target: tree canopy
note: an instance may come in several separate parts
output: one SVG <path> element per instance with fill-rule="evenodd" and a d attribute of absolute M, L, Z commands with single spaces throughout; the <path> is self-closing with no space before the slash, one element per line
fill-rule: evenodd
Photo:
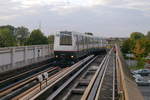
<path fill-rule="evenodd" d="M 125 53 L 129 53 L 133 50 L 131 49 L 132 47 L 132 40 L 131 39 L 127 39 L 127 40 L 123 42 L 122 52 L 123 51 Z"/>
<path fill-rule="evenodd" d="M 41 30 L 37 29 L 36 29 L 31 32 L 30 32 L 28 28 L 23 26 L 17 27 L 16 27 L 9 25 L 3 25 L 5 26 L 0 26 L 0 47 L 16 46 L 32 45 L 48 44 L 48 43 L 52 44 L 54 40 L 54 36 L 52 35 L 51 35 L 47 38 Z"/>
<path fill-rule="evenodd" d="M 8 29 L 10 34 L 12 34 L 14 37 L 15 35 L 16 28 L 14 26 L 8 25 L 3 25 L 5 26 L 0 26 L 0 30 L 3 29 Z"/>
<path fill-rule="evenodd" d="M 125 41 L 124 41 L 123 45 L 122 50 L 124 53 L 130 53 L 128 52 L 136 54 L 135 55 L 135 57 L 142 56 L 140 57 L 144 56 L 147 56 L 150 52 L 150 42 L 149 35 L 147 35 L 150 34 L 148 31 L 148 33 L 146 36 L 144 36 L 144 34 L 140 32 L 132 32 L 129 39 Z"/>
<path fill-rule="evenodd" d="M 28 28 L 21 26 L 22 27 L 18 27 L 16 30 L 16 37 L 19 43 L 19 45 L 25 45 L 26 41 L 30 34 L 29 30 L 28 29 Z"/>
<path fill-rule="evenodd" d="M 149 55 L 150 55 L 150 32 L 146 33 L 148 34 L 144 36 L 144 34 L 139 32 L 133 32 L 132 34 L 131 32 L 130 38 L 128 40 L 124 41 L 122 48 L 122 52 L 125 53 L 130 53 L 134 54 L 134 59 L 137 60 L 137 66 L 135 67 L 139 68 L 143 68 L 145 63 L 145 59 L 144 58 Z"/>
<path fill-rule="evenodd" d="M 132 32 L 130 36 L 131 39 L 136 40 L 140 39 L 144 37 L 144 34 L 140 32 Z"/>
<path fill-rule="evenodd" d="M 13 36 L 12 32 L 9 28 L 5 27 L 6 28 L 1 28 L 0 31 L 0 47 L 2 47 L 15 46 L 16 45 L 16 41 L 14 36 Z"/>
<path fill-rule="evenodd" d="M 143 57 L 144 56 L 145 48 L 142 48 L 142 41 L 141 40 L 137 40 L 136 45 L 135 43 L 135 48 L 133 50 L 134 55 L 135 53 L 135 58 Z"/>
<path fill-rule="evenodd" d="M 31 34 L 27 40 L 27 44 L 30 45 L 37 45 L 44 44 L 48 44 L 48 40 L 46 36 L 44 36 L 42 32 L 40 31 L 42 30 L 37 29 L 35 31 L 34 29 L 31 33 Z"/>
<path fill-rule="evenodd" d="M 147 36 L 150 40 L 150 31 L 147 32 Z"/>

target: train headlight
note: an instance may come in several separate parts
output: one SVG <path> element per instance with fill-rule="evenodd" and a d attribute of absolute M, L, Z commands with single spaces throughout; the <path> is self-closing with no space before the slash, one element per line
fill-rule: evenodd
<path fill-rule="evenodd" d="M 58 55 L 54 56 L 57 58 L 58 58 Z"/>
<path fill-rule="evenodd" d="M 74 58 L 74 56 L 71 56 L 71 58 Z"/>

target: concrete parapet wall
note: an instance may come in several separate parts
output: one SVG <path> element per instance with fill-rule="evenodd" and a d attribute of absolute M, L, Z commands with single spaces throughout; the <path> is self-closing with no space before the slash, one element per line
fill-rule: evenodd
<path fill-rule="evenodd" d="M 48 59 L 54 56 L 53 47 L 53 45 L 35 45 L 31 46 L 27 46 L 13 47 L 4 48 L 0 48 L 0 73 L 1 73 L 12 70 L 18 68 L 34 63 Z"/>
<path fill-rule="evenodd" d="M 116 60 L 117 76 L 117 83 L 119 98 L 120 96 L 119 100 L 144 100 L 143 96 L 138 88 L 138 87 L 133 78 L 131 73 L 130 72 L 129 68 L 127 66 L 120 50 L 120 47 L 116 45 L 115 47 L 116 53 Z"/>

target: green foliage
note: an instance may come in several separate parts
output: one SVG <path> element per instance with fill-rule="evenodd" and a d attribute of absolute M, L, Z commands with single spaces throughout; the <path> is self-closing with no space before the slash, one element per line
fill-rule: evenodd
<path fill-rule="evenodd" d="M 132 32 L 130 36 L 130 37 L 132 40 L 136 40 L 140 39 L 144 37 L 144 34 L 139 32 Z"/>
<path fill-rule="evenodd" d="M 122 48 L 123 53 L 134 53 L 136 57 L 137 55 L 140 56 L 138 55 L 142 56 L 140 55 L 145 55 L 148 54 L 144 51 L 146 51 L 146 47 L 148 47 L 144 44 L 147 44 L 148 41 L 146 41 L 144 34 L 139 32 L 132 32 L 129 39 L 125 41 L 124 42 Z"/>
<path fill-rule="evenodd" d="M 34 29 L 30 35 L 30 33 L 28 29 L 28 28 L 22 26 L 20 27 L 15 28 L 15 27 L 10 25 L 6 25 L 4 26 L 0 26 L 0 47 L 16 46 L 21 45 L 21 46 L 24 45 L 35 45 L 44 44 L 48 44 L 48 40 L 46 36 L 44 36 L 44 35 L 39 29 L 35 30 Z M 51 41 L 49 39 L 49 42 L 53 42 L 52 39 L 55 37 L 48 37 L 51 38 Z"/>
<path fill-rule="evenodd" d="M 48 40 L 46 36 L 44 36 L 42 32 L 40 31 L 42 30 L 37 29 L 35 31 L 34 29 L 31 33 L 31 34 L 27 40 L 27 45 L 37 45 L 44 44 L 48 44 Z"/>
<path fill-rule="evenodd" d="M 131 53 L 133 46 L 132 48 L 133 44 L 131 39 L 127 39 L 127 40 L 123 42 L 122 47 L 122 52 L 125 53 Z"/>
<path fill-rule="evenodd" d="M 22 27 L 18 27 L 16 30 L 16 37 L 18 41 L 18 44 L 21 45 L 25 45 L 26 41 L 30 34 L 29 30 L 28 29 L 28 28 L 21 26 Z"/>
<path fill-rule="evenodd" d="M 54 44 L 54 35 L 49 35 L 48 38 L 48 43 L 50 44 Z"/>
<path fill-rule="evenodd" d="M 9 28 L 5 27 L 4 29 L 4 27 L 0 29 L 0 47 L 16 46 L 14 45 L 16 45 L 16 41 L 14 36 L 13 36 L 12 32 Z"/>
<path fill-rule="evenodd" d="M 143 66 L 129 66 L 130 69 L 134 70 L 143 69 L 145 67 Z"/>
<path fill-rule="evenodd" d="M 131 66 L 128 67 L 133 70 L 142 69 L 144 68 L 145 62 L 146 60 L 142 57 L 135 60 L 137 60 L 137 65 Z"/>
<path fill-rule="evenodd" d="M 131 67 L 134 68 L 138 69 L 140 68 L 144 68 L 145 63 L 145 59 L 144 58 L 150 54 L 150 33 L 149 31 L 145 37 L 144 34 L 143 34 L 139 32 L 133 32 L 132 34 L 131 32 L 130 38 L 123 43 L 122 52 L 123 50 L 124 56 L 126 52 L 127 53 L 133 53 L 134 55 L 134 59 L 138 61 L 137 66 Z"/>
<path fill-rule="evenodd" d="M 136 58 L 139 58 L 144 56 L 145 49 L 146 48 L 142 47 L 142 42 L 144 41 L 138 40 L 137 40 L 135 45 L 135 49 L 134 47 L 133 52 Z"/>
<path fill-rule="evenodd" d="M 147 57 L 150 52 L 150 39 L 148 37 L 144 37 L 146 38 L 143 38 L 139 40 L 140 42 L 141 48 L 145 49 L 144 50 L 143 56 L 145 57 L 146 55 Z"/>
<path fill-rule="evenodd" d="M 145 63 L 145 59 L 143 58 L 139 58 L 138 57 L 137 62 L 138 60 L 137 67 L 144 67 Z"/>
<path fill-rule="evenodd" d="M 140 50 L 135 50 L 137 47 L 134 46 L 137 46 L 137 41 L 144 38 L 145 37 L 143 33 L 137 32 L 132 32 L 129 39 L 123 42 L 122 51 L 124 53 L 134 53 L 134 51 L 138 51 Z M 138 47 L 139 45 L 140 45 L 139 43 Z M 138 49 L 139 49 L 140 48 L 138 48 Z M 137 53 L 138 52 L 136 52 L 136 53 Z"/>
<path fill-rule="evenodd" d="M 150 31 L 148 31 L 147 34 L 147 38 L 149 38 L 150 40 Z"/>
<path fill-rule="evenodd" d="M 6 26 L 0 26 L 0 30 L 3 29 L 8 29 L 10 34 L 12 34 L 14 37 L 15 35 L 16 28 L 14 26 L 8 25 L 4 25 Z"/>

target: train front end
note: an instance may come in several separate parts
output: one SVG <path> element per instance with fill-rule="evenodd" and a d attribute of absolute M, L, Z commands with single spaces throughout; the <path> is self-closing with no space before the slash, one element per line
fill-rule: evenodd
<path fill-rule="evenodd" d="M 76 51 L 74 47 L 74 38 L 72 32 L 66 31 L 59 31 L 61 32 L 57 32 L 55 35 L 54 44 L 54 50 L 55 58 L 56 56 L 57 60 L 62 61 L 64 60 L 70 62 L 68 61 L 72 61 L 74 60 L 76 56 L 76 52 L 74 51 Z"/>

